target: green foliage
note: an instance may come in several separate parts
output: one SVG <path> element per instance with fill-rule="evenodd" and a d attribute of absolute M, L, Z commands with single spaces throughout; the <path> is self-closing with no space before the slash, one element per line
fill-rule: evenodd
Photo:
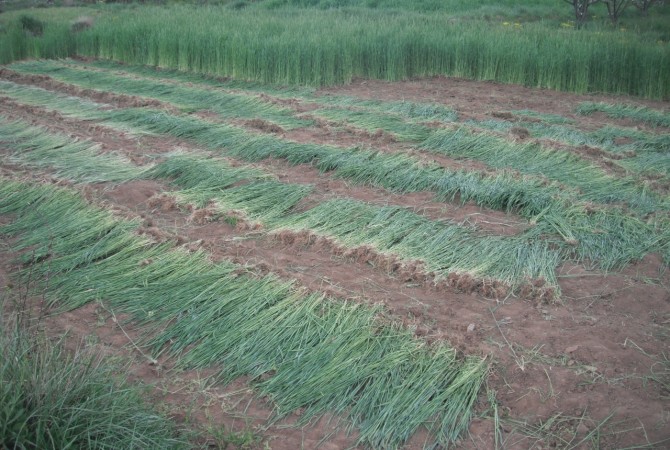
<path fill-rule="evenodd" d="M 63 340 L 55 342 L 26 324 L 29 317 L 18 318 L 0 308 L 0 419 L 0 440 L 5 448 L 20 449 L 53 449 L 76 448 L 99 449 L 137 449 L 156 448 L 167 449 L 188 448 L 187 443 L 179 440 L 174 425 L 169 420 L 153 411 L 143 400 L 140 389 L 128 384 L 123 373 L 91 351 L 80 349 L 73 353 L 66 350 Z M 25 310 L 16 314 L 28 314 Z"/>
<path fill-rule="evenodd" d="M 148 9 L 145 15 L 121 14 L 101 19 L 93 29 L 81 34 L 77 52 L 85 55 L 272 83 L 329 85 L 349 82 L 354 76 L 392 80 L 441 74 L 581 92 L 593 90 L 661 98 L 668 96 L 667 74 L 670 70 L 670 60 L 664 47 L 648 44 L 636 38 L 620 39 L 614 30 L 590 35 L 588 39 L 573 30 L 553 30 L 549 33 L 544 25 L 528 24 L 518 28 L 464 21 L 448 22 L 448 16 L 412 14 L 396 15 L 359 11 L 356 15 L 342 11 L 280 11 L 244 10 L 231 14 L 212 7 L 206 10 L 185 8 Z"/>
<path fill-rule="evenodd" d="M 614 104 L 587 102 L 582 102 L 577 109 L 577 114 L 588 115 L 596 111 L 603 112 L 613 118 L 624 118 L 646 123 L 653 126 L 659 126 L 670 127 L 670 113 L 664 112 L 641 106 L 635 106 L 623 104 Z"/>
<path fill-rule="evenodd" d="M 62 214 L 62 204 L 94 221 L 108 212 L 88 205 L 70 191 L 50 186 L 38 186 L 2 180 L 0 184 L 0 214 L 13 213 L 16 219 L 0 231 L 3 235 L 8 231 L 41 247 L 49 246 L 54 238 L 64 244 L 52 250 L 49 282 L 43 285 L 48 300 L 69 307 L 75 307 L 102 297 L 116 309 L 127 313 L 158 334 L 151 340 L 155 349 L 165 348 L 182 355 L 184 364 L 197 367 L 221 365 L 226 379 L 249 374 L 259 392 L 276 402 L 279 418 L 301 407 L 303 420 L 333 412 L 346 417 L 359 432 L 359 443 L 366 446 L 398 448 L 421 426 L 428 428 L 435 444 L 446 446 L 454 442 L 467 428 L 477 394 L 487 372 L 487 361 L 475 357 L 459 358 L 455 351 L 442 344 L 431 346 L 413 336 L 412 332 L 386 320 L 378 308 L 300 293 L 288 282 L 282 282 L 271 276 L 259 278 L 244 274 L 243 268 L 227 262 L 213 264 L 202 252 L 190 253 L 167 244 L 153 244 L 129 230 L 127 244 L 74 267 L 63 266 L 60 262 L 95 249 L 97 244 L 73 229 L 71 215 Z M 116 227 L 124 228 L 131 223 L 116 219 Z"/>
<path fill-rule="evenodd" d="M 14 14 L 6 24 L 7 33 L 0 35 L 0 64 L 24 57 L 52 58 L 77 54 L 193 71 L 245 80 L 318 86 L 345 83 L 356 77 L 395 80 L 440 74 L 580 92 L 593 91 L 630 94 L 661 99 L 668 97 L 670 65 L 663 22 L 667 16 L 666 8 L 660 8 L 638 25 L 639 18 L 629 15 L 624 19 L 634 24 L 627 33 L 596 25 L 588 30 L 572 30 L 560 17 L 570 15 L 551 1 L 531 4 L 476 2 L 415 2 L 376 0 L 369 3 L 327 0 L 316 2 L 287 2 L 230 3 L 225 6 L 195 6 L 191 5 L 104 7 L 93 12 L 82 9 L 82 13 L 99 16 L 94 27 L 79 33 L 72 33 L 63 17 L 73 15 L 61 12 L 61 8 L 50 8 L 54 17 L 31 13 L 39 21 L 44 21 L 44 35 L 34 36 L 16 32 L 23 29 Z"/>
<path fill-rule="evenodd" d="M 44 26 L 43 22 L 31 16 L 25 15 L 19 16 L 19 21 L 22 27 L 22 29 L 30 33 L 34 36 L 39 36 L 43 34 Z"/>
<path fill-rule="evenodd" d="M 0 32 L 0 64 L 5 64 L 16 60 L 28 58 L 63 58 L 75 54 L 76 43 L 70 32 L 68 24 L 35 18 L 32 14 L 19 16 L 13 20 L 0 24 L 0 28 L 4 28 L 4 32 Z"/>

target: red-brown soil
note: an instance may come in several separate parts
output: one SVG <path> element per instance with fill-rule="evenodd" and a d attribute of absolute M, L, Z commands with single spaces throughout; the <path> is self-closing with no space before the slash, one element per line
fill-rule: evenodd
<path fill-rule="evenodd" d="M 495 392 L 500 422 L 499 437 L 504 448 L 566 448 L 569 440 L 580 448 L 618 448 L 670 439 L 670 293 L 670 274 L 658 256 L 651 255 L 618 273 L 606 274 L 567 264 L 559 269 L 562 298 L 549 302 L 510 297 L 484 296 L 481 290 L 465 293 L 455 287 L 426 284 L 402 271 L 374 266 L 380 261 L 363 253 L 344 254 L 329 243 L 306 235 L 272 236 L 250 226 L 233 226 L 223 221 L 212 221 L 210 211 L 180 208 L 169 198 L 169 186 L 159 182 L 137 181 L 116 186 L 102 185 L 81 187 L 92 201 L 105 203 L 119 213 L 143 217 L 143 230 L 158 239 L 172 239 L 182 245 L 206 249 L 214 259 L 227 258 L 248 266 L 251 272 L 274 272 L 309 289 L 360 302 L 383 304 L 397 320 L 416 329 L 416 334 L 430 340 L 446 340 L 464 353 L 489 356 L 492 366 L 487 388 Z M 223 426 L 232 431 L 252 430 L 259 439 L 252 447 L 280 449 L 316 448 L 322 438 L 328 437 L 319 448 L 336 449 L 352 446 L 356 437 L 337 432 L 330 437 L 334 424 L 323 420 L 301 430 L 285 426 L 297 417 L 264 429 L 263 425 L 273 407 L 252 395 L 242 379 L 225 388 L 204 383 L 213 372 L 179 371 L 170 360 L 149 361 L 132 343 L 140 341 L 140 332 L 117 317 L 101 303 L 50 317 L 44 324 L 53 336 L 69 331 L 72 342 L 98 346 L 111 356 L 129 361 L 132 379 L 153 386 L 149 397 L 186 426 L 206 428 Z M 399 83 L 360 80 L 350 86 L 322 91 L 370 98 L 444 102 L 466 115 L 481 116 L 497 111 L 527 109 L 570 116 L 579 101 L 614 101 L 606 97 L 573 95 L 491 83 L 439 78 Z M 467 220 L 489 234 L 517 233 L 526 226 L 520 218 L 467 205 L 436 203 L 428 193 L 392 195 L 382 190 L 355 186 L 306 166 L 292 167 L 282 161 L 268 160 L 257 165 L 285 181 L 315 185 L 314 202 L 340 195 L 376 203 L 406 206 L 435 219 Z M 100 141 L 106 151 L 117 151 L 146 164 L 145 155 L 168 152 L 176 147 L 196 151 L 181 141 L 154 137 L 123 135 L 96 124 L 80 122 L 4 100 L 0 103 L 0 113 L 82 138 Z M 496 441 L 493 413 L 483 390 L 476 407 L 477 415 L 459 448 L 493 449 Z M 305 141 L 336 143 L 348 134 L 325 127 L 300 130 Z M 0 290 L 12 284 L 10 254 L 5 242 L 0 242 Z M 585 127 L 612 122 L 602 115 L 586 117 Z M 542 431 L 538 427 L 560 413 L 565 419 Z M 26 173 L 18 167 L 2 165 L 3 175 Z M 370 143 L 400 151 L 399 143 L 379 143 L 371 136 Z M 414 436 L 407 448 L 421 448 L 421 436 Z M 668 105 L 636 101 L 665 109 Z M 292 131 L 285 134 L 300 141 Z M 261 123 L 247 125 L 262 129 Z M 282 130 L 261 130 L 281 134 Z"/>

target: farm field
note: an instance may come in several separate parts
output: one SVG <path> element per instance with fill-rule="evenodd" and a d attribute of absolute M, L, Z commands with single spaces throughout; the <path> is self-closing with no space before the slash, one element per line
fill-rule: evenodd
<path fill-rule="evenodd" d="M 346 86 L 322 88 L 292 87 L 229 80 L 94 59 L 22 60 L 0 68 L 0 199 L 3 287 L 31 280 L 47 305 L 61 312 L 47 321 L 51 328 L 133 360 L 133 378 L 156 387 L 152 393 L 176 420 L 248 433 L 254 446 L 277 448 L 417 448 L 454 445 L 461 448 L 652 448 L 667 445 L 670 416 L 670 302 L 669 141 L 670 119 L 667 102 L 558 92 L 440 77 L 400 82 L 358 80 Z"/>

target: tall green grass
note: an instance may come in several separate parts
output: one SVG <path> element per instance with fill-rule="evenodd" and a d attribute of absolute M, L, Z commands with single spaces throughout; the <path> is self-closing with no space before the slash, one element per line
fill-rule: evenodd
<path fill-rule="evenodd" d="M 131 242 L 87 263 L 63 271 L 59 262 L 96 246 L 71 229 L 72 216 L 60 214 L 62 202 L 70 210 L 77 208 L 82 217 L 89 215 L 93 218 L 109 213 L 90 206 L 71 192 L 50 186 L 35 186 L 2 179 L 0 183 L 0 214 L 14 213 L 14 221 L 0 228 L 0 234 L 10 234 L 44 247 L 49 246 L 55 229 L 67 244 L 52 252 L 49 283 L 44 285 L 49 300 L 68 307 L 75 307 L 96 299 L 104 299 L 114 308 L 127 313 L 156 333 L 152 339 L 155 351 L 164 348 L 183 356 L 183 364 L 200 367 L 222 364 L 225 379 L 249 374 L 256 389 L 277 403 L 277 416 L 282 417 L 299 408 L 303 408 L 302 420 L 334 412 L 349 419 L 352 429 L 359 431 L 359 444 L 374 447 L 398 448 L 421 427 L 428 428 L 436 444 L 447 446 L 455 441 L 467 428 L 476 396 L 487 371 L 485 359 L 469 357 L 462 358 L 444 344 L 429 345 L 413 337 L 411 332 L 383 318 L 379 309 L 301 293 L 290 284 L 269 276 L 258 278 L 245 275 L 241 267 L 225 262 L 213 264 L 201 252 L 189 253 L 166 244 L 156 245 L 129 231 Z M 35 222 L 36 215 L 46 219 Z"/>
<path fill-rule="evenodd" d="M 19 21 L 12 21 L 0 30 L 0 64 L 6 64 L 16 60 L 31 58 L 65 58 L 76 54 L 76 38 L 70 31 L 68 25 L 45 21 L 42 35 L 35 36 L 25 31 Z"/>
<path fill-rule="evenodd" d="M 76 34 L 71 33 L 62 21 L 47 22 L 44 36 L 27 36 L 13 19 L 6 26 L 6 32 L 0 36 L 0 64 L 27 57 L 64 57 L 76 54 L 199 72 L 248 80 L 285 84 L 331 85 L 350 82 L 355 77 L 395 80 L 436 75 L 454 76 L 578 92 L 592 91 L 629 94 L 661 99 L 668 97 L 670 59 L 667 46 L 640 33 L 627 33 L 603 27 L 596 31 L 565 29 L 552 22 L 525 23 L 520 26 L 455 17 L 447 12 L 405 12 L 401 14 L 390 10 L 348 9 L 314 10 L 253 8 L 236 11 L 224 7 L 172 5 L 167 7 L 115 8 L 102 13 L 93 28 Z"/>
<path fill-rule="evenodd" d="M 84 55 L 271 83 L 329 85 L 349 82 L 354 77 L 395 80 L 439 74 L 477 79 L 492 79 L 503 82 L 579 92 L 594 91 L 631 94 L 656 98 L 668 97 L 669 92 L 670 55 L 666 47 L 646 42 L 635 36 L 613 31 L 590 33 L 588 39 L 574 30 L 551 29 L 535 24 L 525 24 L 521 29 L 486 23 L 452 20 L 446 15 L 409 13 L 400 15 L 361 11 L 265 11 L 260 10 L 232 12 L 215 8 L 204 9 L 181 8 L 148 8 L 145 15 L 121 12 L 101 19 L 95 28 L 81 34 L 78 40 L 77 52 Z"/>

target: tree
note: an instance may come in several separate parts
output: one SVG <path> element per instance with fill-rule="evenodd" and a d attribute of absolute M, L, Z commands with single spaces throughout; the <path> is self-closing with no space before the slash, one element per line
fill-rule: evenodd
<path fill-rule="evenodd" d="M 617 25 L 620 16 L 623 11 L 631 4 L 631 0 L 602 0 L 606 5 L 609 17 L 613 25 Z"/>
<path fill-rule="evenodd" d="M 655 4 L 659 3 L 663 3 L 661 1 L 657 0 L 632 0 L 632 4 L 646 15 L 648 14 L 648 9 Z"/>
<path fill-rule="evenodd" d="M 587 15 L 589 6 L 593 4 L 598 2 L 600 0 L 563 0 L 572 5 L 574 9 L 576 21 L 579 28 L 587 19 Z"/>

